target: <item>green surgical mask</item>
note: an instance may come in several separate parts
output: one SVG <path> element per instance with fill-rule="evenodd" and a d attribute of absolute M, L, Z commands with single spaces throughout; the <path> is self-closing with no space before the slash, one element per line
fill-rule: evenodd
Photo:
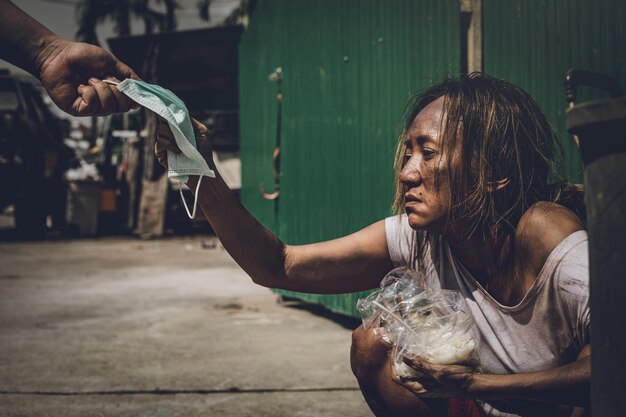
<path fill-rule="evenodd" d="M 188 111 L 182 100 L 170 91 L 157 85 L 145 83 L 146 82 L 130 79 L 126 79 L 117 85 L 118 90 L 125 94 L 135 102 L 152 111 L 166 120 L 174 135 L 175 140 L 182 153 L 178 155 L 167 151 L 168 169 L 168 177 L 178 181 L 184 182 L 188 180 L 189 175 L 196 175 L 200 176 L 195 192 L 193 208 L 191 214 L 188 208 L 180 188 L 181 198 L 189 217 L 194 218 L 196 212 L 199 187 L 203 176 L 215 177 L 214 171 L 210 169 L 204 158 L 197 149 L 195 136 Z"/>

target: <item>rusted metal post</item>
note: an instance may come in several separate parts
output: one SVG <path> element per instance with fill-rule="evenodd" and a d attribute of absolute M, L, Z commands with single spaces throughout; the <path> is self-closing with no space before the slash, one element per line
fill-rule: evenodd
<path fill-rule="evenodd" d="M 481 72 L 483 69 L 482 32 L 482 0 L 460 0 L 461 24 L 460 33 L 461 31 L 461 47 L 464 52 L 462 55 L 462 66 L 463 72 Z"/>
<path fill-rule="evenodd" d="M 585 198 L 589 239 L 591 311 L 592 321 L 592 416 L 603 417 L 623 415 L 626 408 L 626 397 L 623 393 L 626 381 L 626 333 L 623 328 L 626 318 L 626 100 L 618 83 L 608 77 L 584 71 L 569 70 L 566 82 L 566 90 L 569 102 L 573 103 L 576 98 L 576 87 L 580 84 L 591 85 L 602 88 L 609 92 L 612 99 L 593 101 L 571 106 L 567 113 L 567 131 L 577 136 L 584 166 Z"/>

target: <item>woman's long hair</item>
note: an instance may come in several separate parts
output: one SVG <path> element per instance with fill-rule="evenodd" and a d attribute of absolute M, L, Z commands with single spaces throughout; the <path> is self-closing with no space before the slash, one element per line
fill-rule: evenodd
<path fill-rule="evenodd" d="M 464 225 L 463 230 L 453 229 L 460 237 L 466 238 L 475 233 L 489 234 L 504 250 L 498 263 L 503 271 L 512 260 L 515 231 L 521 217 L 535 202 L 544 201 L 563 203 L 584 219 L 581 190 L 568 184 L 562 175 L 563 151 L 557 133 L 532 97 L 520 88 L 509 83 L 481 73 L 474 73 L 454 79 L 447 79 L 412 99 L 407 108 L 403 131 L 398 144 L 395 161 L 396 190 L 393 209 L 398 213 L 403 212 L 404 188 L 398 177 L 404 162 L 404 141 L 418 113 L 428 105 L 440 97 L 444 97 L 441 146 L 450 163 L 447 167 L 450 189 L 449 225 Z M 428 241 L 427 233 L 415 243 L 415 258 L 419 257 Z M 507 179 L 509 184 L 497 191 L 493 191 L 493 182 Z"/>

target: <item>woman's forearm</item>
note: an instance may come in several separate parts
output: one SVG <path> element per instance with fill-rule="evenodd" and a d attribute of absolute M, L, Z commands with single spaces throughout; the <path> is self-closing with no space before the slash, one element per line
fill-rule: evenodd
<path fill-rule="evenodd" d="M 268 287 L 283 288 L 286 282 L 285 267 L 286 255 L 285 246 L 276 236 L 253 217 L 241 204 L 223 180 L 219 173 L 216 169 L 216 178 L 203 178 L 198 193 L 198 204 L 207 219 L 224 247 L 233 258 L 252 279 L 255 283 Z M 187 184 L 194 191 L 199 177 L 191 177 Z"/>
<path fill-rule="evenodd" d="M 387 247 L 384 220 L 375 223 L 344 237 L 322 242 L 293 246 L 283 244 L 274 234 L 255 219 L 241 204 L 216 171 L 217 178 L 203 178 L 198 194 L 198 204 L 225 248 L 233 258 L 257 284 L 269 287 L 301 292 L 332 294 L 352 292 L 375 288 L 388 271 L 392 269 Z M 191 177 L 187 184 L 195 191 L 198 177 Z M 211 160 L 208 165 L 215 169 Z"/>
<path fill-rule="evenodd" d="M 590 405 L 591 390 L 590 386 L 591 374 L 591 356 L 585 356 L 570 364 L 547 370 L 529 373 L 505 375 L 476 375 L 472 384 L 472 396 L 480 399 L 511 398 L 557 403 L 567 405 L 587 407 Z"/>
<path fill-rule="evenodd" d="M 54 41 L 59 38 L 53 33 L 41 24 L 29 16 L 8 0 L 0 0 L 0 48 L 1 58 L 27 71 L 36 76 L 39 76 L 39 62 L 43 51 Z"/>

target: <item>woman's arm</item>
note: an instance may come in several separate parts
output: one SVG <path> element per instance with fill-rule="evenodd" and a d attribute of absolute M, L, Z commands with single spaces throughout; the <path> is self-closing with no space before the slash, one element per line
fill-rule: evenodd
<path fill-rule="evenodd" d="M 590 345 L 586 345 L 575 362 L 555 368 L 531 373 L 504 375 L 475 375 L 474 380 L 470 389 L 476 398 L 513 398 L 557 403 L 567 405 L 589 407 L 591 400 L 591 352 Z"/>
<path fill-rule="evenodd" d="M 198 197 L 198 204 L 225 248 L 234 259 L 256 283 L 263 286 L 303 292 L 322 293 L 345 293 L 374 288 L 392 267 L 387 248 L 384 221 L 380 221 L 350 235 L 329 241 L 299 246 L 289 246 L 280 241 L 275 235 L 256 220 L 240 203 L 216 171 L 216 179 L 202 179 Z M 195 189 L 197 178 L 192 177 L 189 182 L 190 189 Z"/>
<path fill-rule="evenodd" d="M 203 178 L 198 193 L 198 204 L 225 248 L 246 273 L 259 285 L 293 291 L 317 293 L 345 293 L 374 288 L 393 266 L 388 253 L 384 221 L 380 221 L 350 235 L 329 241 L 299 246 L 287 246 L 252 216 L 241 204 L 222 179 L 211 158 L 207 157 L 208 164 L 216 173 L 216 178 Z M 172 134 L 166 123 L 161 121 L 158 130 L 159 139 L 155 150 L 157 158 L 166 166 L 166 149 L 177 152 Z M 197 137 L 199 149 L 203 155 L 211 155 L 205 139 L 206 127 L 194 120 L 194 128 L 200 133 Z M 191 176 L 188 182 L 189 187 L 195 190 L 199 178 Z"/>
<path fill-rule="evenodd" d="M 487 400 L 492 399 L 520 399 L 532 401 L 548 402 L 566 405 L 586 407 L 590 405 L 591 352 L 590 346 L 586 345 L 575 362 L 555 368 L 541 371 L 520 374 L 500 375 L 479 374 L 470 368 L 458 365 L 433 365 L 419 358 L 405 358 L 405 363 L 417 371 L 424 375 L 410 380 L 402 380 L 395 375 L 394 379 L 421 397 L 456 397 Z"/>

